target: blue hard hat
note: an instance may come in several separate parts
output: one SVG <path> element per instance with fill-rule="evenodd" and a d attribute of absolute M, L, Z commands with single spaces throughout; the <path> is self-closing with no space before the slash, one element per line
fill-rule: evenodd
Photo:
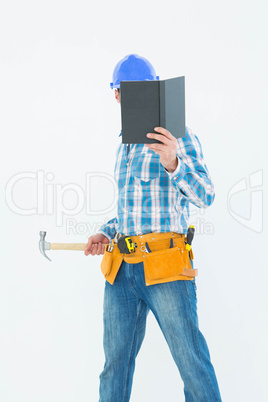
<path fill-rule="evenodd" d="M 136 54 L 129 54 L 119 61 L 115 67 L 113 74 L 113 80 L 110 84 L 111 89 L 120 88 L 120 81 L 140 81 L 155 80 L 159 80 L 159 76 L 157 76 L 153 67 L 151 63 L 146 59 Z"/>

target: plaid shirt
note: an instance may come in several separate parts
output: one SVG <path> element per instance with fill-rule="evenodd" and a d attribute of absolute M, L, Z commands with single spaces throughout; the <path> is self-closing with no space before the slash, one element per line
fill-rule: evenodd
<path fill-rule="evenodd" d="M 149 149 L 143 144 L 126 144 L 120 143 L 116 151 L 116 161 L 114 171 L 114 176 L 118 189 L 118 203 L 117 216 L 101 226 L 98 232 L 103 234 L 111 241 L 116 232 L 126 235 L 140 235 L 152 232 L 168 232 L 187 233 L 189 214 L 189 202 L 196 206 L 206 208 L 212 204 L 215 197 L 214 186 L 205 163 L 200 142 L 196 135 L 186 126 L 186 133 L 184 137 L 177 139 L 177 153 L 178 165 L 174 173 L 169 173 L 159 161 L 160 155 Z"/>

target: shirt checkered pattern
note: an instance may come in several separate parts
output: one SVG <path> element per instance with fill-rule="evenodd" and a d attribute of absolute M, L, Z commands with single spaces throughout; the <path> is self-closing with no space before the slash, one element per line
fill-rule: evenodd
<path fill-rule="evenodd" d="M 120 143 L 116 151 L 116 161 L 114 171 L 114 176 L 118 189 L 118 203 L 117 216 L 101 226 L 98 232 L 103 234 L 111 241 L 114 237 L 116 232 L 126 235 L 140 235 L 153 232 L 168 232 L 187 233 L 189 214 L 189 202 L 196 206 L 206 208 L 212 204 L 215 197 L 214 186 L 204 160 L 201 144 L 196 134 L 194 134 L 187 126 L 185 136 L 177 139 L 177 153 L 178 165 L 174 173 L 169 173 L 159 161 L 160 155 L 148 148 L 143 144 L 126 144 Z"/>

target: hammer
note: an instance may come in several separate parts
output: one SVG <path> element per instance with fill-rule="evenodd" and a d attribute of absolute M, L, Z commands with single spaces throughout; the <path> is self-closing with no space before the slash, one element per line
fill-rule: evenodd
<path fill-rule="evenodd" d="M 46 255 L 45 250 L 51 250 L 49 249 L 56 250 L 78 250 L 82 251 L 86 249 L 87 243 L 50 243 L 46 241 L 45 240 L 46 232 L 44 231 L 40 231 L 39 249 L 40 249 L 41 254 L 51 261 L 51 259 Z"/>

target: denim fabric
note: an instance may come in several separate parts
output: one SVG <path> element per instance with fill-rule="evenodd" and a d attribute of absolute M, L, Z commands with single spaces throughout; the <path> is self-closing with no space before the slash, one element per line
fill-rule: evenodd
<path fill-rule="evenodd" d="M 104 330 L 103 343 L 105 358 L 105 362 L 103 370 L 99 376 L 99 402 L 128 402 L 130 398 L 135 367 L 135 359 L 139 351 L 145 335 L 147 314 L 151 310 L 155 317 L 164 336 L 184 384 L 185 402 L 192 402 L 204 401 L 209 402 L 222 401 L 214 369 L 211 362 L 209 350 L 205 339 L 199 328 L 197 309 L 196 280 L 182 280 L 146 286 L 145 283 L 143 263 L 129 264 L 123 261 L 113 285 L 105 281 L 103 309 L 103 318 Z"/>

